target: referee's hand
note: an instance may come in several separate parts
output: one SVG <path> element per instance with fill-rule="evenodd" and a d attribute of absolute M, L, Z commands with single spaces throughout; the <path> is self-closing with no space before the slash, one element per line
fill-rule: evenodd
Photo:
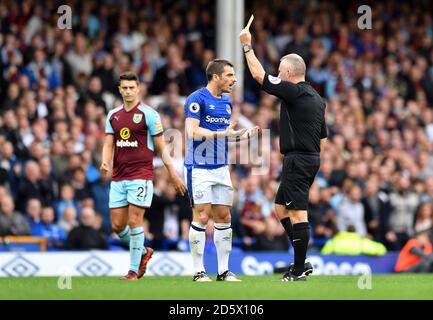
<path fill-rule="evenodd" d="M 254 15 L 252 14 L 247 24 L 240 34 L 240 41 L 242 45 L 251 45 L 251 34 L 249 30 L 249 29 L 254 19 Z"/>
<path fill-rule="evenodd" d="M 240 33 L 239 37 L 242 45 L 251 45 L 251 39 L 252 37 L 250 31 L 244 28 Z"/>

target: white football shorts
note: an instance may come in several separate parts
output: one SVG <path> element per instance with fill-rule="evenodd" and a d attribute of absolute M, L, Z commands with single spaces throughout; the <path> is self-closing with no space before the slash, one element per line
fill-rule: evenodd
<path fill-rule="evenodd" d="M 214 169 L 192 168 L 184 168 L 185 178 L 188 190 L 191 206 L 195 204 L 203 204 L 210 203 L 214 205 L 223 205 L 232 206 L 233 202 L 233 188 L 228 165 Z"/>

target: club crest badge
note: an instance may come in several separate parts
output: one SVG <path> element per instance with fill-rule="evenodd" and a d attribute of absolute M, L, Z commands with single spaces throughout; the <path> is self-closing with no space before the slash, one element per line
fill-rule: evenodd
<path fill-rule="evenodd" d="M 143 114 L 139 113 L 135 113 L 133 116 L 133 122 L 137 124 L 140 123 L 143 117 Z"/>
<path fill-rule="evenodd" d="M 231 115 L 232 111 L 230 105 L 228 104 L 226 104 L 226 110 L 229 115 Z"/>

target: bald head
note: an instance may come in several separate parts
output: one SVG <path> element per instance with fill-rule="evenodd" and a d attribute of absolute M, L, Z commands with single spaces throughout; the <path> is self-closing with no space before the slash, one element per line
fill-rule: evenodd
<path fill-rule="evenodd" d="M 306 70 L 306 66 L 304 61 L 300 55 L 296 54 L 289 54 L 281 58 L 280 63 L 279 72 L 280 70 L 280 78 L 283 80 L 294 82 L 295 80 L 302 81 L 305 79 Z"/>
<path fill-rule="evenodd" d="M 93 208 L 86 207 L 82 209 L 81 216 L 81 222 L 84 226 L 88 226 L 90 227 L 94 225 L 95 219 L 95 212 Z"/>

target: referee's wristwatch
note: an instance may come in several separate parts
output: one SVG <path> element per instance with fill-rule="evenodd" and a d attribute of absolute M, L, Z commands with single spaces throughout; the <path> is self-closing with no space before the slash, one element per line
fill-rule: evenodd
<path fill-rule="evenodd" d="M 242 45 L 244 53 L 246 53 L 250 51 L 251 49 L 252 51 L 252 46 L 249 44 L 244 44 Z"/>

